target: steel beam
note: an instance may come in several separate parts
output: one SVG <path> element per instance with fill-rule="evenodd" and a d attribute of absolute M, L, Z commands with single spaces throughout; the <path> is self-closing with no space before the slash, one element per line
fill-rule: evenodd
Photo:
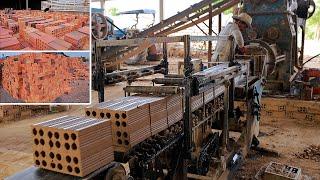
<path fill-rule="evenodd" d="M 200 2 L 177 14 L 163 21 L 148 29 L 142 32 L 138 35 L 139 37 L 152 36 L 154 32 L 158 31 L 163 28 L 178 21 L 191 14 L 198 11 L 206 6 L 211 3 L 212 3 L 212 0 L 204 0 Z"/>
<path fill-rule="evenodd" d="M 204 16 L 198 19 L 193 23 L 191 22 L 175 29 L 164 34 L 166 35 L 174 33 L 188 28 L 194 26 L 194 23 L 199 24 L 199 23 L 203 22 L 209 18 L 209 15 L 205 15 L 207 16 Z M 232 7 L 240 2 L 240 0 L 233 0 L 231 1 L 230 1 L 226 4 L 217 9 L 214 9 L 212 13 L 212 16 L 215 16 L 222 13 L 224 11 Z"/>
<path fill-rule="evenodd" d="M 168 32 L 170 32 L 176 28 L 177 28 L 187 23 L 187 22 L 182 21 L 180 22 L 179 22 L 167 28 L 156 34 L 156 36 L 166 35 L 171 34 Z M 187 16 L 189 21 L 194 20 L 197 18 L 201 18 L 199 17 L 209 12 L 211 10 L 208 8 L 205 9 L 202 9 L 200 12 L 195 14 L 196 15 L 190 16 L 192 17 Z M 212 8 L 215 9 L 216 9 L 222 6 L 227 3 L 229 2 L 227 1 L 223 1 L 213 5 Z M 212 3 L 209 4 L 212 5 Z"/>
<path fill-rule="evenodd" d="M 124 88 L 123 88 L 125 92 L 130 93 L 139 93 L 156 94 L 177 94 L 181 92 L 181 91 L 180 87 L 174 86 L 128 86 Z"/>
<path fill-rule="evenodd" d="M 152 80 L 153 83 L 158 84 L 171 85 L 175 85 L 182 86 L 184 83 L 184 79 L 182 78 L 156 78 Z"/>
<path fill-rule="evenodd" d="M 97 40 L 97 46 L 99 47 L 103 47 L 120 46 L 137 46 L 145 42 L 147 42 L 151 44 L 162 43 L 170 43 L 179 42 L 183 42 L 182 37 L 183 36 L 177 36 L 173 37 L 160 37 L 142 38 L 129 39 L 121 40 Z"/>

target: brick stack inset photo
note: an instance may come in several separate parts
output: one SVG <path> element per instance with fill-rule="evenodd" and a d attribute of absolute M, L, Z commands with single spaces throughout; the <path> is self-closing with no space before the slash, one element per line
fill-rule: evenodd
<path fill-rule="evenodd" d="M 32 125 L 33 147 L 34 164 L 41 168 L 76 176 L 83 177 L 100 168 L 112 162 L 114 158 L 112 142 L 111 125 L 111 120 L 100 120 L 83 117 L 66 116 Z"/>
<path fill-rule="evenodd" d="M 88 64 L 84 63 L 80 57 L 69 57 L 63 54 L 51 53 L 27 53 L 18 55 L 5 57 L 7 58 L 0 62 L 1 67 L 0 69 L 2 76 L 2 80 L 0 86 L 9 93 L 8 94 L 12 97 L 27 103 L 41 103 L 43 102 L 48 103 L 52 102 L 62 95 L 71 93 L 74 88 L 71 84 L 79 80 L 82 81 L 88 81 L 89 85 L 89 69 Z M 0 97 L 0 102 L 4 102 L 1 99 Z"/>

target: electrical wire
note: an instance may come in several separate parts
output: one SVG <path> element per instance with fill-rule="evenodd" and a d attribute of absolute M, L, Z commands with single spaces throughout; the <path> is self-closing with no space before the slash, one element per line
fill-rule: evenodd
<path fill-rule="evenodd" d="M 315 58 L 319 56 L 320 56 L 320 54 L 318 54 L 309 59 L 305 62 L 302 64 L 302 67 L 307 63 L 314 59 Z"/>

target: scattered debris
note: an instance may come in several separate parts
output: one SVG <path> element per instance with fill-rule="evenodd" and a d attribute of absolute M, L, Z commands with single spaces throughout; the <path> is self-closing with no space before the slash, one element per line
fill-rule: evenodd
<path fill-rule="evenodd" d="M 313 160 L 317 162 L 320 162 L 320 145 L 316 146 L 317 145 L 312 145 L 310 146 L 301 153 L 295 154 L 296 157 L 300 159 L 308 159 Z"/>
<path fill-rule="evenodd" d="M 265 148 L 263 147 L 253 147 L 250 149 L 257 151 L 262 155 L 272 157 L 280 157 L 280 153 L 274 150 Z"/>

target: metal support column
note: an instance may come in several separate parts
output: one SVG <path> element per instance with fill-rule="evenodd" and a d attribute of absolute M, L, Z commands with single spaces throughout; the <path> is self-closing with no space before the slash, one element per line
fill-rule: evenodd
<path fill-rule="evenodd" d="M 185 151 L 184 157 L 183 174 L 184 178 L 182 179 L 187 179 L 187 173 L 188 161 L 191 157 L 192 139 L 192 120 L 191 99 L 192 94 L 191 87 L 191 83 L 192 67 L 190 53 L 191 44 L 189 35 L 185 35 L 183 38 L 184 42 L 184 67 L 185 79 L 184 77 L 185 85 L 184 95 L 185 99 L 185 107 L 183 121 L 184 119 L 184 153 Z"/>
<path fill-rule="evenodd" d="M 233 77 L 232 79 L 228 80 L 230 81 L 229 94 L 229 114 L 230 118 L 233 118 L 234 116 L 234 109 L 235 93 L 235 81 Z"/>
<path fill-rule="evenodd" d="M 220 34 L 222 27 L 222 14 L 220 13 L 218 17 L 218 31 Z"/>
<path fill-rule="evenodd" d="M 169 66 L 168 61 L 168 56 L 167 43 L 163 43 L 163 64 L 165 69 L 164 74 L 164 75 L 168 75 L 169 71 L 168 66 Z"/>
<path fill-rule="evenodd" d="M 95 72 L 97 77 L 96 82 L 98 93 L 98 97 L 99 103 L 102 102 L 104 102 L 104 92 L 105 78 L 105 74 L 103 65 L 101 59 L 101 48 L 98 48 L 95 42 L 95 56 L 96 68 L 96 72 Z"/>
<path fill-rule="evenodd" d="M 105 11 L 105 1 L 107 0 L 100 0 L 100 6 L 102 10 L 103 8 L 103 15 Z"/>
<path fill-rule="evenodd" d="M 209 7 L 209 36 L 212 36 L 212 4 L 210 4 Z M 212 41 L 209 41 L 208 44 L 208 62 L 211 62 L 212 60 Z"/>
<path fill-rule="evenodd" d="M 160 18 L 160 22 L 164 20 L 164 4 L 163 0 L 159 0 L 159 8 Z"/>
<path fill-rule="evenodd" d="M 26 10 L 29 8 L 28 3 L 29 5 L 29 0 L 26 0 Z"/>
<path fill-rule="evenodd" d="M 229 80 L 226 80 L 225 83 L 224 100 L 224 112 L 223 125 L 222 136 L 223 134 L 222 145 L 223 149 L 225 152 L 227 147 L 229 136 L 229 90 L 230 84 L 231 84 Z"/>
<path fill-rule="evenodd" d="M 185 143 L 185 147 L 188 153 L 189 152 L 192 146 L 192 141 L 191 143 L 192 137 L 192 119 L 191 100 L 191 94 L 192 96 L 191 87 L 191 79 L 190 79 L 192 72 L 192 67 L 190 53 L 190 36 L 185 34 L 184 39 L 184 59 L 185 79 L 184 77 L 185 83 L 185 89 L 184 93 L 185 97 L 185 102 L 184 121 L 184 129 Z"/>

